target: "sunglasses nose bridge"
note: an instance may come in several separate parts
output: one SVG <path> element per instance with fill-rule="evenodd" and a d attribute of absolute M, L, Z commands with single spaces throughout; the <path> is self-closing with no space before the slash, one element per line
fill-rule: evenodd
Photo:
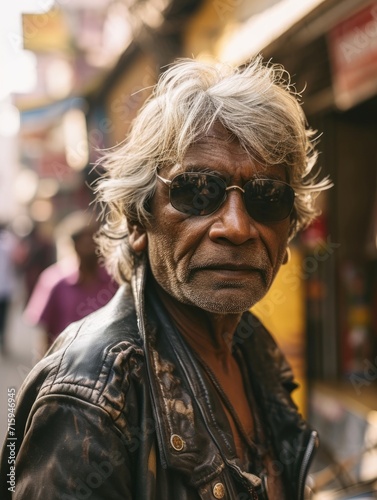
<path fill-rule="evenodd" d="M 245 204 L 245 200 L 244 198 L 246 190 L 241 187 L 237 185 L 230 185 L 232 186 L 227 186 L 224 190 L 224 196 L 222 201 L 219 207 L 222 206 L 228 197 L 229 192 L 233 191 L 237 191 L 237 190 L 241 192 L 241 196 L 243 200 L 243 205 Z"/>
<path fill-rule="evenodd" d="M 243 198 L 245 194 L 245 190 L 241 187 L 236 185 L 232 185 L 225 188 L 225 194 L 223 202 L 224 202 L 227 196 L 229 191 L 235 191 L 239 190 L 241 193 Z"/>
<path fill-rule="evenodd" d="M 229 186 L 224 190 L 227 192 L 231 190 L 240 190 L 244 195 L 245 191 L 245 190 L 239 186 L 235 185 L 231 185 L 233 186 Z"/>

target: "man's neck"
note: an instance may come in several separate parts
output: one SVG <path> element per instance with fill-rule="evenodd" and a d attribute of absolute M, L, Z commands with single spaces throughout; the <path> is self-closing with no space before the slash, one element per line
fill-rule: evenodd
<path fill-rule="evenodd" d="M 159 297 L 176 325 L 179 331 L 185 335 L 190 337 L 200 345 L 202 349 L 207 348 L 226 354 L 231 352 L 230 348 L 234 334 L 241 318 L 241 314 L 222 314 L 205 311 L 197 307 L 183 303 L 179 301 L 169 294 L 159 285 L 155 281 L 155 287 Z"/>

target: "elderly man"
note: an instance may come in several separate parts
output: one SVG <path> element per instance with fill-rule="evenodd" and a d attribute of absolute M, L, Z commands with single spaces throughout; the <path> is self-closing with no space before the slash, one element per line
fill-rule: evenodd
<path fill-rule="evenodd" d="M 127 141 L 104 160 L 107 173 L 97 188 L 107 222 L 98 238 L 112 275 L 123 284 L 110 304 L 68 328 L 32 372 L 17 397 L 14 499 L 208 500 L 213 499 L 244 500 L 250 499 L 297 500 L 304 499 L 305 480 L 318 438 L 298 414 L 289 394 L 296 387 L 289 367 L 269 333 L 248 310 L 266 294 L 282 264 L 288 260 L 287 241 L 315 216 L 313 202 L 316 194 L 330 185 L 327 180 L 318 183 L 310 173 L 316 157 L 311 140 L 312 132 L 305 129 L 305 117 L 280 67 L 264 67 L 259 59 L 242 70 L 185 60 L 167 70 L 136 120 Z M 10 498 L 9 487 L 9 448 L 3 448 L 2 498 Z"/>

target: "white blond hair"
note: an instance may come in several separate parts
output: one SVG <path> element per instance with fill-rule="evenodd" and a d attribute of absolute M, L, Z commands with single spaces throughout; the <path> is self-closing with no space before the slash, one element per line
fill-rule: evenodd
<path fill-rule="evenodd" d="M 308 225 L 318 213 L 314 205 L 315 196 L 332 185 L 327 178 L 318 181 L 312 170 L 317 158 L 315 148 L 314 131 L 308 128 L 299 100 L 300 96 L 291 85 L 288 73 L 279 65 L 264 65 L 260 56 L 244 68 L 236 68 L 223 64 L 213 64 L 191 60 L 182 60 L 172 66 L 162 75 L 151 96 L 144 105 L 134 122 L 129 135 L 122 145 L 106 153 L 100 162 L 106 171 L 96 186 L 97 198 L 102 206 L 105 223 L 97 238 L 110 272 L 118 282 L 129 280 L 132 269 L 132 252 L 128 244 L 127 222 L 145 225 L 151 218 L 147 204 L 155 192 L 158 168 L 181 162 L 188 148 L 217 121 L 236 136 L 251 158 L 262 165 L 281 165 L 285 167 L 291 184 L 296 193 L 295 205 L 291 222 L 290 239 L 301 229 Z"/>

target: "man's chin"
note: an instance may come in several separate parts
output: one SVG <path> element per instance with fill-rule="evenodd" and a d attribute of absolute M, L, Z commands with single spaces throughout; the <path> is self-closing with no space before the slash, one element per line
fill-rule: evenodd
<path fill-rule="evenodd" d="M 214 314 L 241 314 L 248 310 L 260 300 L 264 294 L 259 293 L 251 296 L 250 291 L 241 293 L 240 290 L 230 290 L 225 293 L 225 290 L 217 291 L 212 290 L 207 293 L 194 293 L 189 299 L 192 304 L 201 309 Z"/>

